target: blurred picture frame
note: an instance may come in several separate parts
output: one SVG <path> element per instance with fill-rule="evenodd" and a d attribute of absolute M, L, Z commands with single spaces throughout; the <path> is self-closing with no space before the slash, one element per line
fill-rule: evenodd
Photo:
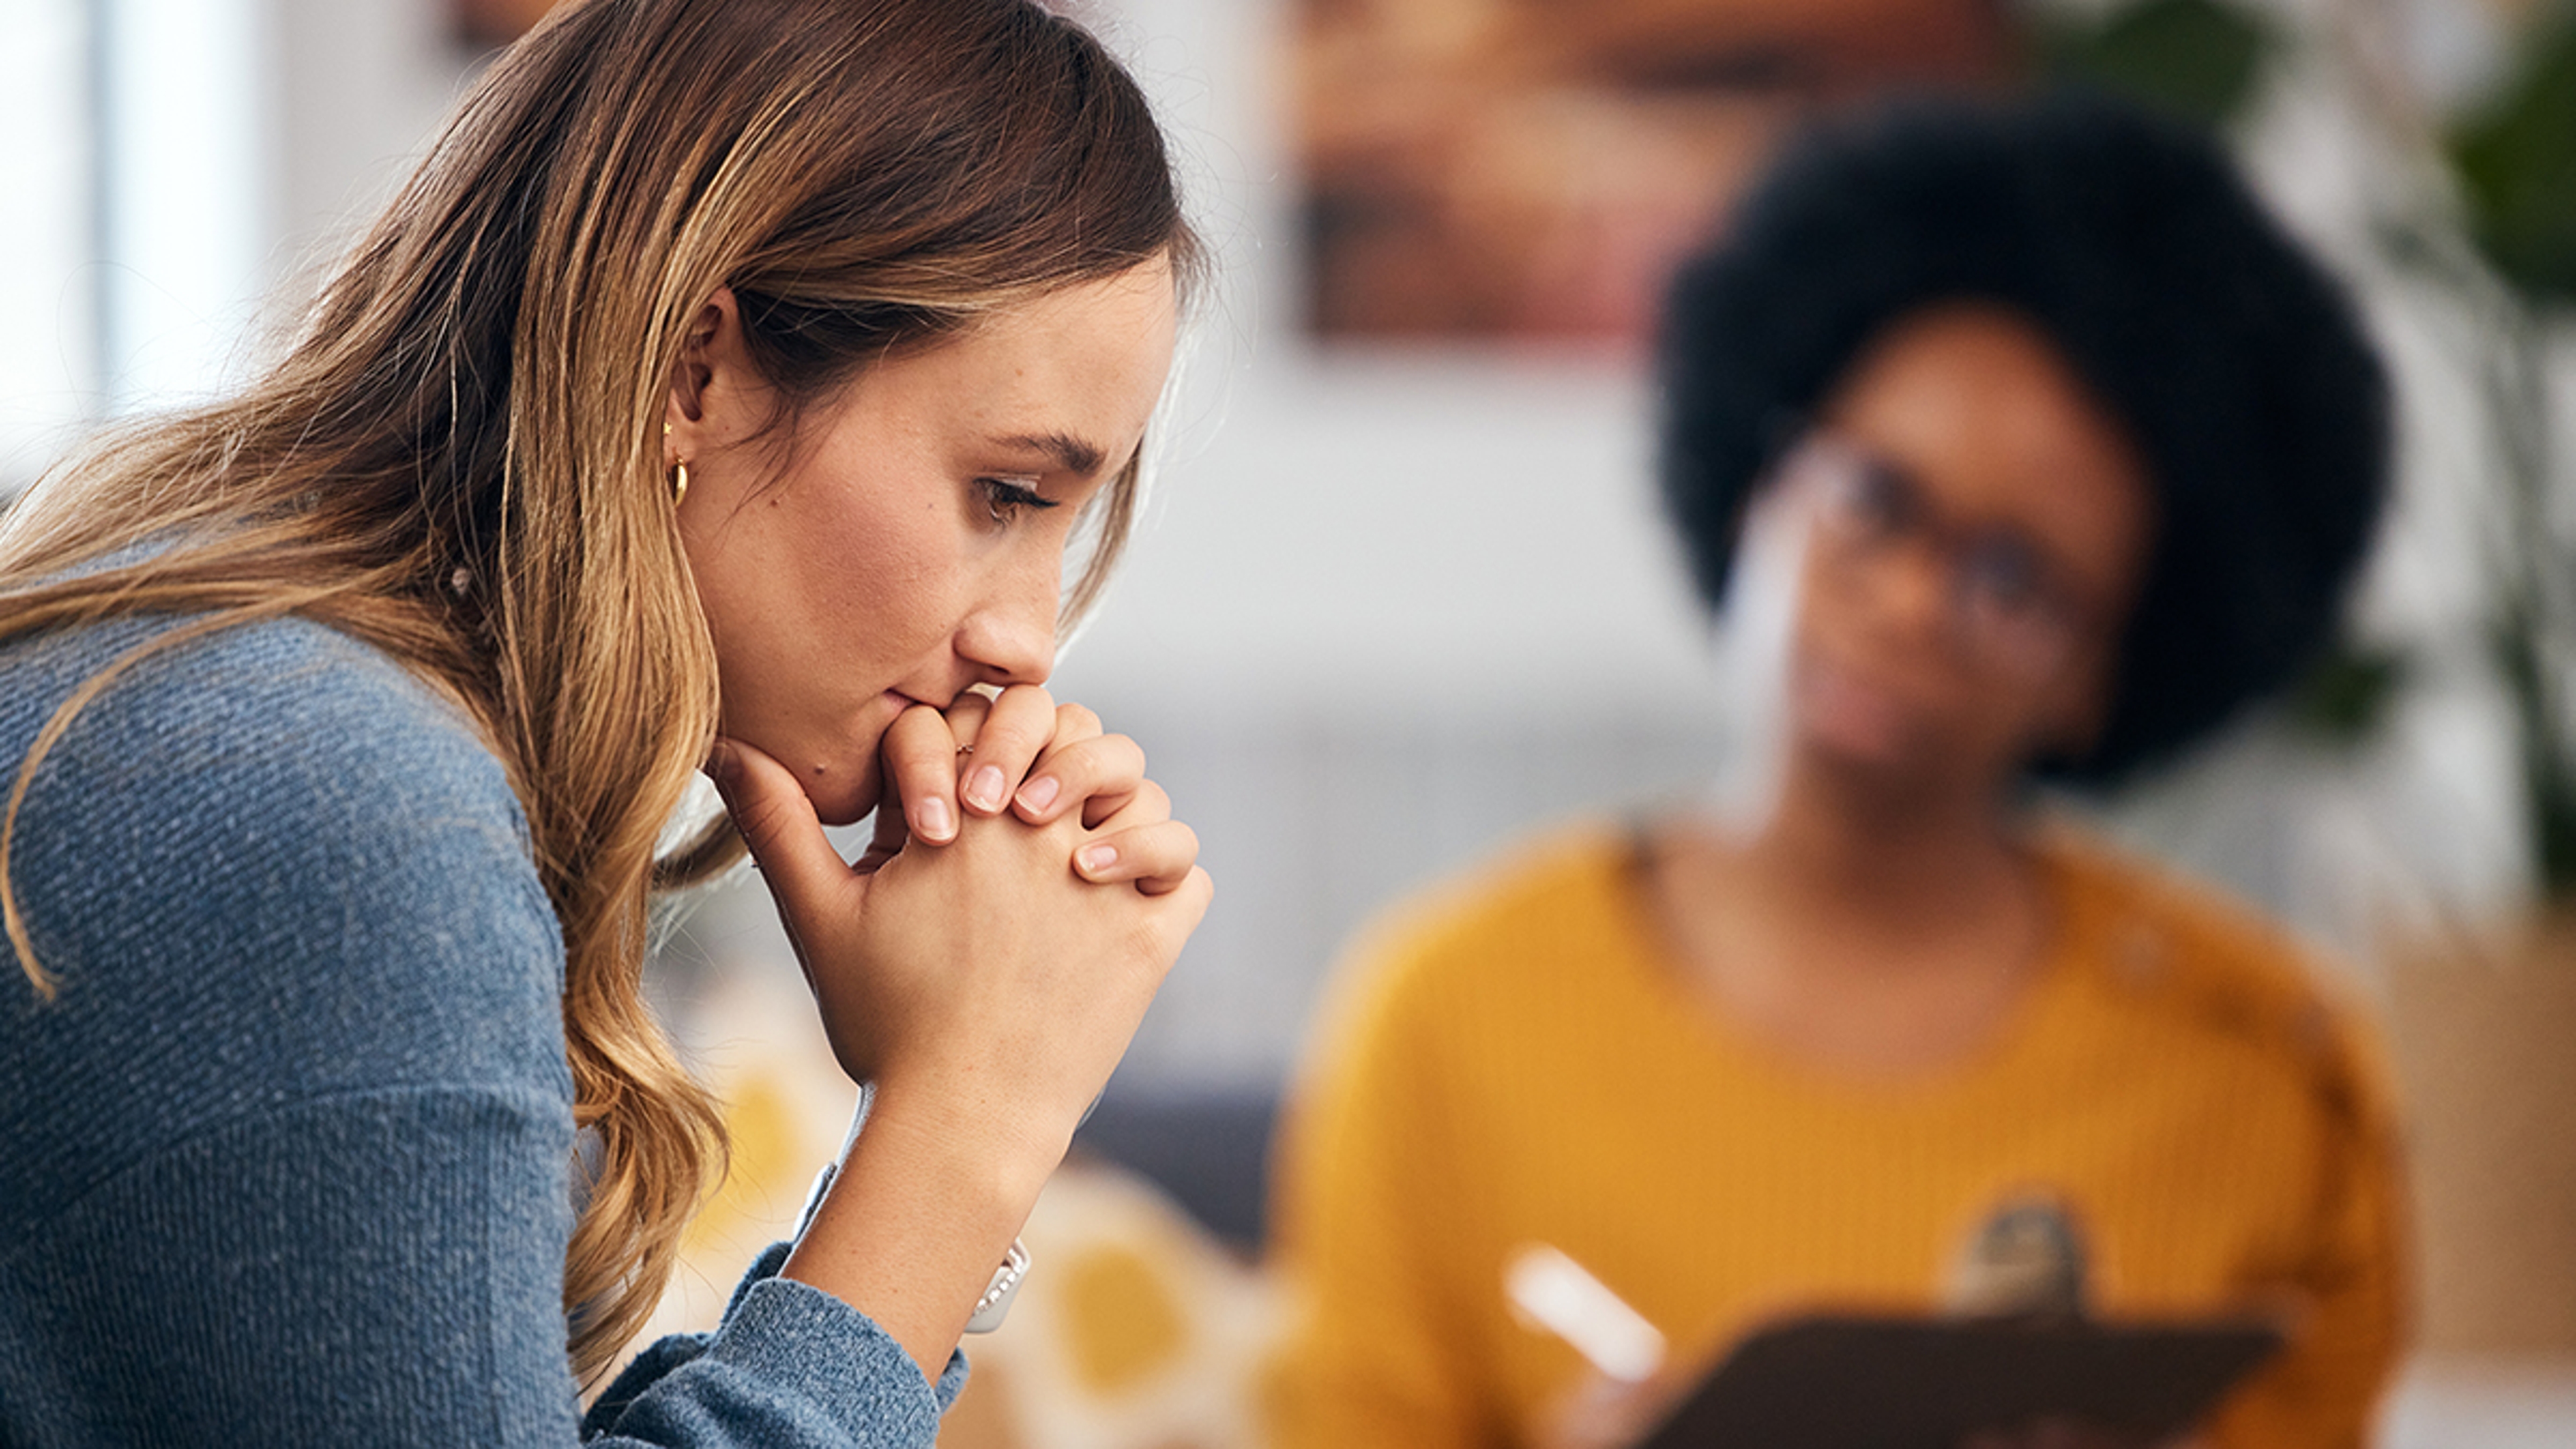
<path fill-rule="evenodd" d="M 1310 333 L 1324 342 L 1444 342 L 1634 353 L 1649 333 L 1666 275 L 1682 253 L 1721 226 L 1729 203 L 1802 117 L 1845 100 L 1902 88 L 1998 88 L 2021 69 L 2019 27 L 2006 0 L 1293 0 L 1285 54 Z"/>

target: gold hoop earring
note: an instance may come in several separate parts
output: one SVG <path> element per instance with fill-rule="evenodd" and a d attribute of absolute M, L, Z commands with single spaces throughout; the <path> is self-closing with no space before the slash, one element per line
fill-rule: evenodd
<path fill-rule="evenodd" d="M 684 500 L 689 486 L 688 468 L 685 459 L 675 459 L 670 476 L 672 487 L 672 501 L 675 508 Z M 672 435 L 673 427 L 667 420 L 663 423 L 662 434 L 666 440 Z"/>

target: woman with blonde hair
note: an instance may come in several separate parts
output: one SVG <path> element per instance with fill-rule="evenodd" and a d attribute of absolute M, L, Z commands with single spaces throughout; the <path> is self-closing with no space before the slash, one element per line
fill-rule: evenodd
<path fill-rule="evenodd" d="M 1027 0 L 580 0 L 499 60 L 273 368 L 234 399 L 118 432 L 21 503 L 0 526 L 0 757 L 15 761 L 0 833 L 0 900 L 22 981 L 0 1012 L 0 1442 L 926 1444 L 961 1379 L 957 1337 L 994 1290 L 1017 1229 L 1210 894 L 1195 848 L 1131 743 L 1045 695 L 1059 612 L 1089 606 L 1134 517 L 1141 444 L 1170 362 L 1177 292 L 1198 266 L 1158 130 L 1136 85 L 1079 27 Z M 683 1222 L 721 1169 L 717 1117 L 656 1026 L 639 987 L 651 898 L 736 860 L 745 841 L 779 904 L 843 1067 L 874 1086 L 872 1113 L 792 1243 L 761 1259 L 715 1332 L 652 1344 L 581 1415 L 577 1385 L 598 1378 L 660 1294 Z M 731 817 L 665 848 L 702 764 Z M 820 830 L 875 811 L 875 847 L 845 865 Z"/>

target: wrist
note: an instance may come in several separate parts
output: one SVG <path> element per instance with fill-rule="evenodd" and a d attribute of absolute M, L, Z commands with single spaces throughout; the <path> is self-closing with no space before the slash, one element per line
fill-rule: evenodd
<path fill-rule="evenodd" d="M 904 1172 L 939 1181 L 963 1203 L 981 1204 L 975 1216 L 1007 1221 L 1014 1234 L 1069 1146 L 1069 1133 L 1061 1137 L 1029 1122 L 1026 1114 L 973 1095 L 891 1080 L 877 1083 L 864 1129 L 845 1148 L 845 1156 L 872 1154 L 888 1165 L 899 1159 Z"/>
<path fill-rule="evenodd" d="M 928 1378 L 937 1379 L 954 1344 L 997 1284 L 996 1266 L 1004 1263 L 1048 1173 L 1027 1148 L 957 1129 L 953 1116 L 925 1099 L 880 1087 L 861 1133 L 849 1147 L 781 1272 L 834 1294 L 874 1319 L 904 1346 Z"/>
<path fill-rule="evenodd" d="M 879 1122 L 900 1124 L 893 1129 L 913 1140 L 916 1151 L 948 1158 L 951 1170 L 980 1176 L 994 1191 L 1032 1203 L 1068 1151 L 1077 1116 L 1036 1103 L 1017 1084 L 997 1081 L 989 1070 L 908 1071 L 893 1066 L 876 1081 L 868 1131 L 875 1132 Z"/>

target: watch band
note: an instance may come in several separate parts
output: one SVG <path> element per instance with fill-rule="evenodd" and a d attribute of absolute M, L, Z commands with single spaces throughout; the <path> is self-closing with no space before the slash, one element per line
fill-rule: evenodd
<path fill-rule="evenodd" d="M 965 1326 L 965 1332 L 976 1334 L 990 1333 L 1001 1326 L 1032 1261 L 1022 1241 L 1015 1238 L 1004 1260 Z"/>

